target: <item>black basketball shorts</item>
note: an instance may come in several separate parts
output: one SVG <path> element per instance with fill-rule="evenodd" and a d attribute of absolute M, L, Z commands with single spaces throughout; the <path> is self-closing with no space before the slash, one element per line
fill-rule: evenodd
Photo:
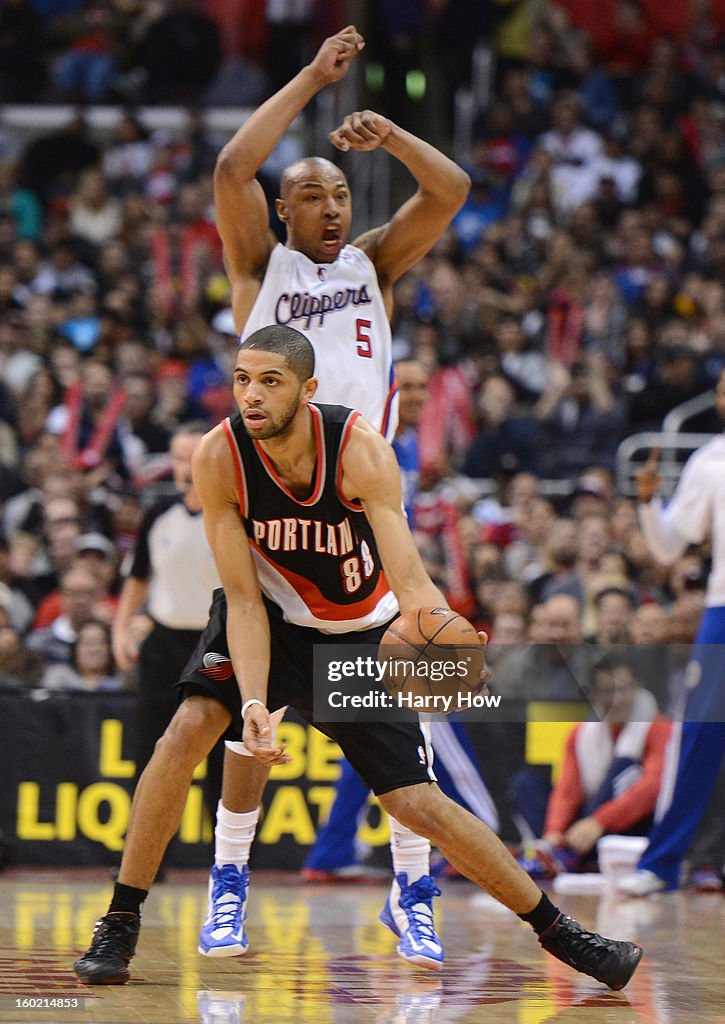
<path fill-rule="evenodd" d="M 349 634 L 325 634 L 313 628 L 294 625 L 285 621 L 279 607 L 265 598 L 271 633 L 271 660 L 268 687 L 267 705 L 271 712 L 289 704 L 309 723 L 339 744 L 349 762 L 377 796 L 399 788 L 436 781 L 432 769 L 432 750 L 423 729 L 415 722 L 388 722 L 370 723 L 313 721 L 312 705 L 313 645 L 354 642 L 378 645 L 387 626 Z M 214 592 L 209 622 L 179 681 L 181 699 L 196 694 L 212 696 L 229 710 L 233 719 L 224 739 L 240 740 L 242 735 L 241 697 L 230 659 L 226 636 L 226 597 L 220 588 Z"/>

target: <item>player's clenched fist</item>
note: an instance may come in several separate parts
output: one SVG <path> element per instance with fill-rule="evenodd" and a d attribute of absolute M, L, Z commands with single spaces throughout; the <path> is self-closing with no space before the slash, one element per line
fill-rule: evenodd
<path fill-rule="evenodd" d="M 344 152 L 352 149 L 362 151 L 371 151 L 383 144 L 389 136 L 393 126 L 389 119 L 371 110 L 366 110 L 348 115 L 340 126 L 329 135 L 329 139 L 334 146 Z"/>
<path fill-rule="evenodd" d="M 346 75 L 353 60 L 365 45 L 364 39 L 357 31 L 354 26 L 349 26 L 325 40 L 310 65 L 322 78 L 327 84 L 339 81 Z"/>

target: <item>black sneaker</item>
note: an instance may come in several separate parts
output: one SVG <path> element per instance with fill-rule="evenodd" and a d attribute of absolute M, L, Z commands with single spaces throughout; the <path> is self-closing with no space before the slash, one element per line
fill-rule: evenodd
<path fill-rule="evenodd" d="M 543 932 L 539 939 L 541 946 L 558 959 L 581 973 L 588 975 L 616 990 L 622 989 L 631 978 L 643 954 L 642 948 L 635 943 L 610 939 L 586 930 L 576 921 L 567 915 L 560 915 L 552 925 Z"/>
<path fill-rule="evenodd" d="M 122 984 L 127 982 L 131 976 L 127 966 L 134 955 L 140 928 L 140 916 L 134 913 L 114 912 L 108 914 L 96 923 L 90 948 L 74 963 L 74 971 L 81 981 L 87 984 Z"/>

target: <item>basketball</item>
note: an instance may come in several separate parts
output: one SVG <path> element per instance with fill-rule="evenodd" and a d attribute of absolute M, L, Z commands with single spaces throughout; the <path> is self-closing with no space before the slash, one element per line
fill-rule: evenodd
<path fill-rule="evenodd" d="M 380 642 L 378 660 L 385 669 L 383 683 L 389 692 L 397 697 L 399 706 L 413 710 L 448 713 L 474 706 L 472 699 L 486 684 L 481 674 L 485 666 L 485 647 L 471 623 L 458 613 L 446 608 L 425 608 L 410 611 L 402 615 L 391 624 Z"/>

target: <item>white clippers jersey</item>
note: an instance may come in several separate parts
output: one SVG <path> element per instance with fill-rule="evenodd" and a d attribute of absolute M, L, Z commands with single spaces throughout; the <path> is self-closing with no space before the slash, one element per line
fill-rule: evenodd
<path fill-rule="evenodd" d="M 725 436 L 717 435 L 694 453 L 688 460 L 683 470 L 679 483 L 667 508 L 668 517 L 679 533 L 691 543 L 700 544 L 711 531 L 712 537 L 712 566 L 707 589 L 707 606 L 725 606 Z"/>
<path fill-rule="evenodd" d="M 394 437 L 398 419 L 397 396 L 392 359 L 392 337 L 383 299 L 373 264 L 363 251 L 347 244 L 333 263 L 316 264 L 301 252 L 277 244 L 271 255 L 261 288 L 241 336 L 243 340 L 260 328 L 274 324 L 289 325 L 304 334 L 313 346 L 316 358 L 315 375 L 320 383 L 314 398 L 315 403 L 340 404 L 357 410 L 390 441 Z"/>

